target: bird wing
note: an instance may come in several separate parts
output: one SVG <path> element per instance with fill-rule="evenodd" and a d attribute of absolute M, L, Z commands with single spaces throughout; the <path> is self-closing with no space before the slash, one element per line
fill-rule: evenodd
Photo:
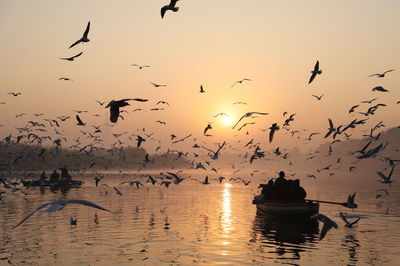
<path fill-rule="evenodd" d="M 347 224 L 349 224 L 348 220 L 347 219 L 341 211 L 340 213 L 339 213 L 342 220 Z"/>
<path fill-rule="evenodd" d="M 84 33 L 83 36 L 85 38 L 87 38 L 90 28 L 90 21 L 89 21 L 86 28 Z"/>
<path fill-rule="evenodd" d="M 316 72 L 313 72 L 309 80 L 308 84 L 310 84 L 315 78 L 317 74 Z"/>
<path fill-rule="evenodd" d="M 272 142 L 275 131 L 275 128 L 273 128 L 270 130 L 269 139 L 270 144 Z"/>
<path fill-rule="evenodd" d="M 76 118 L 79 124 L 83 124 L 82 120 L 80 119 L 79 115 L 76 115 Z"/>
<path fill-rule="evenodd" d="M 48 206 L 51 203 L 47 203 L 43 204 L 38 207 L 33 211 L 29 214 L 17 224 L 12 228 L 10 229 L 12 230 L 17 227 L 21 224 L 23 223 L 29 218 L 36 212 Z"/>
<path fill-rule="evenodd" d="M 105 211 L 110 212 L 110 211 L 92 202 L 85 200 L 78 200 L 70 199 L 72 200 L 67 200 L 66 199 L 65 204 L 79 204 L 95 208 Z"/>
<path fill-rule="evenodd" d="M 84 52 L 80 52 L 80 53 L 70 58 L 71 59 L 77 58 L 78 57 L 82 55 L 83 53 Z"/>
<path fill-rule="evenodd" d="M 75 46 L 81 42 L 81 39 L 78 40 L 72 44 L 69 48 L 69 49 Z"/>
<path fill-rule="evenodd" d="M 65 206 L 62 201 L 53 201 L 55 202 L 51 202 L 49 208 L 46 208 L 48 209 L 41 211 L 44 212 L 49 213 L 57 211 L 63 209 Z"/>
<path fill-rule="evenodd" d="M 388 180 L 388 179 L 382 172 L 378 171 L 376 172 L 379 177 L 384 180 Z"/>
<path fill-rule="evenodd" d="M 394 69 L 386 71 L 382 74 L 386 74 L 386 73 L 394 71 Z"/>
<path fill-rule="evenodd" d="M 232 128 L 233 130 L 243 118 L 246 117 L 247 114 L 246 114 L 242 116 Z"/>
<path fill-rule="evenodd" d="M 381 74 L 376 73 L 378 74 L 374 74 L 368 76 L 370 77 L 375 76 L 379 76 Z"/>
<path fill-rule="evenodd" d="M 132 100 L 142 102 L 146 102 L 149 100 L 147 99 L 138 98 L 135 98 L 131 99 L 125 99 L 120 101 L 125 101 Z"/>
<path fill-rule="evenodd" d="M 169 6 L 167 5 L 161 8 L 161 18 L 163 18 L 166 12 L 169 8 Z"/>
<path fill-rule="evenodd" d="M 314 71 L 319 71 L 319 62 L 318 59 L 314 67 Z"/>
<path fill-rule="evenodd" d="M 335 127 L 334 126 L 332 121 L 329 117 L 328 119 L 330 127 L 331 128 Z"/>
<path fill-rule="evenodd" d="M 329 224 L 328 223 L 324 223 L 322 230 L 321 229 L 319 240 L 322 240 L 326 235 L 329 230 L 330 230 L 332 226 Z"/>
<path fill-rule="evenodd" d="M 360 216 L 359 218 L 351 223 L 350 222 L 350 226 L 354 225 L 354 224 L 358 223 L 358 222 L 361 218 Z"/>

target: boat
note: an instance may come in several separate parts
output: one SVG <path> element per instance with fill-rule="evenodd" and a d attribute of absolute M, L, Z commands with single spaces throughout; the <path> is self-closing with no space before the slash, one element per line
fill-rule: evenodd
<path fill-rule="evenodd" d="M 258 214 L 271 215 L 281 215 L 307 217 L 309 217 L 319 212 L 319 202 L 311 200 L 306 200 L 299 202 L 291 202 L 277 201 L 265 200 L 262 195 L 258 195 L 254 198 L 252 203 L 256 205 Z"/>

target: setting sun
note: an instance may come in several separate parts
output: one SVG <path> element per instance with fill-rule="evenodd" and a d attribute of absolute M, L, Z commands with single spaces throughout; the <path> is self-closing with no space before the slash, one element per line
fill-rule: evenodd
<path fill-rule="evenodd" d="M 224 124 L 229 125 L 230 125 L 234 122 L 233 121 L 232 117 L 228 116 L 224 116 L 223 119 Z"/>

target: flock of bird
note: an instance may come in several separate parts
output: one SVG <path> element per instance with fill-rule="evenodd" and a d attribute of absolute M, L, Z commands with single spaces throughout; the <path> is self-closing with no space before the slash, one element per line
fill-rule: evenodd
<path fill-rule="evenodd" d="M 115 141 L 110 148 L 106 148 L 101 136 L 102 130 L 105 126 L 112 128 L 119 119 L 125 119 L 131 101 L 145 103 L 150 99 L 134 98 L 128 98 L 117 100 L 103 101 L 95 100 L 101 107 L 109 108 L 111 124 L 101 125 L 89 125 L 79 116 L 89 112 L 85 110 L 75 110 L 76 125 L 83 128 L 81 136 L 73 140 L 68 149 L 75 152 L 80 156 L 85 156 L 93 159 L 89 167 L 85 169 L 79 162 L 70 167 L 81 171 L 102 165 L 106 170 L 111 162 L 104 156 L 99 156 L 100 151 L 123 160 L 127 157 L 123 145 L 127 143 L 121 140 L 125 135 L 129 138 L 128 142 L 135 141 L 136 148 L 141 149 L 143 144 L 150 141 L 157 142 L 152 133 L 147 132 L 145 128 L 141 129 L 129 136 L 128 132 L 118 133 L 113 133 Z M 219 172 L 214 164 L 220 157 L 221 153 L 230 150 L 239 153 L 240 162 L 232 163 L 233 174 L 241 171 L 239 164 L 252 164 L 255 160 L 262 159 L 268 154 L 262 148 L 262 142 L 256 142 L 253 137 L 243 146 L 242 139 L 230 144 L 225 141 L 221 143 L 216 143 L 214 148 L 206 147 L 207 142 L 200 143 L 200 139 L 192 137 L 192 133 L 177 138 L 177 134 L 170 134 L 170 143 L 165 144 L 168 148 L 167 152 L 157 158 L 169 156 L 189 162 L 190 169 Z M 62 146 L 69 141 L 61 131 L 63 123 L 72 117 L 68 115 L 51 118 L 44 118 L 43 121 L 37 120 L 45 114 L 35 112 L 36 121 L 29 119 L 23 127 L 17 127 L 18 135 L 10 134 L 3 139 L 1 146 L 24 145 L 24 150 L 9 154 L 8 160 L 2 160 L 2 166 L 8 169 L 19 166 L 19 162 L 28 159 L 45 157 L 47 152 L 49 158 L 62 152 Z M 371 100 L 363 101 L 351 107 L 348 111 L 349 115 L 354 115 L 361 105 L 367 105 L 368 109 L 364 112 L 358 112 L 363 118 L 356 118 L 347 123 L 338 125 L 329 117 L 327 132 L 309 132 L 303 140 L 309 143 L 319 134 L 326 140 L 331 139 L 327 156 L 332 156 L 333 150 L 332 145 L 343 140 L 339 138 L 350 139 L 352 130 L 367 123 L 369 118 L 381 108 L 389 105 L 384 103 L 371 104 L 376 101 L 377 97 Z M 391 184 L 394 170 L 400 160 L 383 156 L 382 152 L 387 148 L 388 143 L 379 142 L 381 133 L 374 135 L 377 130 L 385 126 L 383 120 L 371 128 L 363 140 L 365 144 L 356 151 L 349 151 L 349 155 L 356 161 L 349 168 L 350 172 L 354 171 L 358 161 L 369 158 L 379 158 L 386 162 L 391 171 L 387 174 L 383 174 L 384 170 L 376 172 L 383 184 Z M 296 113 L 290 114 L 284 111 L 282 122 L 278 121 L 266 127 L 262 132 L 268 132 L 268 143 L 272 144 L 276 136 L 283 130 L 292 137 L 300 137 L 306 130 L 294 129 L 292 124 L 295 120 Z M 178 184 L 185 180 L 192 180 L 205 185 L 211 184 L 207 174 L 203 180 L 180 176 L 181 171 L 175 173 L 167 171 L 161 173 L 157 178 L 147 174 L 147 182 L 167 187 Z M 23 223 L 37 211 L 52 212 L 62 209 L 68 204 L 78 204 L 106 211 L 108 210 L 94 203 L 84 200 L 59 200 L 48 203 L 42 204 L 17 224 L 13 228 Z M 232 130 L 241 131 L 244 127 L 255 125 L 255 117 L 270 115 L 266 112 L 253 111 L 244 113 L 233 125 Z M 337 228 L 337 223 L 321 213 L 310 217 L 325 223 L 319 239 L 323 239 L 330 228 Z M 146 151 L 144 157 L 135 162 L 143 169 L 155 163 L 155 156 Z M 68 47 L 72 48 L 82 43 L 87 43 L 91 25 L 89 21 L 81 38 Z M 316 169 L 316 173 L 308 173 L 307 177 L 317 179 L 316 174 L 325 171 L 329 172 L 333 164 L 341 165 L 341 158 L 337 158 L 336 162 L 324 167 Z M 180 8 L 175 6 L 179 0 L 171 0 L 170 4 L 161 8 L 161 15 L 163 19 L 167 11 L 177 12 Z M 172 145 L 192 139 L 192 150 L 186 151 L 174 149 Z M 314 82 L 318 76 L 323 74 L 318 60 L 312 70 L 308 83 Z M 277 146 L 271 156 L 285 160 L 290 159 L 290 151 L 284 152 Z M 149 111 L 161 111 L 170 106 L 168 102 L 161 100 Z M 201 134 L 205 137 L 212 137 L 213 128 L 212 123 L 208 123 Z M 241 178 L 230 178 L 229 181 L 249 185 L 252 181 Z M 253 81 L 247 77 L 234 82 L 230 88 Z M 139 180 L 121 182 L 139 188 L 145 185 Z M 347 227 L 351 227 L 361 219 L 349 222 L 344 214 L 339 214 Z M 5 188 L 14 188 L 19 182 L 11 183 L 4 179 L 0 179 Z M 383 78 L 394 69 L 370 75 L 370 77 Z M 376 86 L 371 90 L 376 93 L 387 93 L 390 91 L 380 86 Z M 61 60 L 74 61 L 84 53 L 80 52 L 73 56 L 60 58 Z M 354 193 L 348 200 L 346 207 L 355 208 Z M 151 65 L 131 64 L 141 70 Z M 22 97 L 21 92 L 11 92 L 7 94 L 16 97 Z M 155 88 L 168 86 L 165 84 L 151 83 Z M 229 115 L 225 113 L 219 113 L 214 116 L 215 119 Z M 220 176 L 214 179 L 221 184 L 226 177 Z M 116 193 L 120 196 L 124 195 L 117 187 L 113 187 Z M 155 154 L 161 149 L 161 141 L 158 141 Z M 319 154 L 314 152 L 306 160 L 311 160 Z M 232 104 L 245 106 L 247 103 L 239 101 Z M 204 86 L 200 85 L 200 94 L 206 93 Z M 20 119 L 27 113 L 16 114 L 15 118 Z M 162 126 L 166 125 L 167 121 L 154 121 Z M 320 102 L 323 98 L 324 94 L 319 96 L 313 95 Z M 266 174 L 255 169 L 251 174 Z M 60 77 L 64 81 L 74 81 L 68 77 Z M 130 112 L 144 111 L 144 109 L 136 108 Z M 201 155 L 201 151 L 205 151 L 206 160 Z M 102 178 L 100 174 L 95 177 L 102 182 Z M 88 144 L 83 144 L 86 136 Z M 40 152 L 36 154 L 37 148 L 40 147 Z M 76 224 L 76 220 L 72 219 L 71 223 Z M 294 166 L 291 160 L 288 165 Z M 335 174 L 330 172 L 330 177 Z M 246 136 L 250 135 L 248 130 Z M 74 159 L 79 160 L 79 156 Z M 389 193 L 385 188 L 385 193 Z"/>

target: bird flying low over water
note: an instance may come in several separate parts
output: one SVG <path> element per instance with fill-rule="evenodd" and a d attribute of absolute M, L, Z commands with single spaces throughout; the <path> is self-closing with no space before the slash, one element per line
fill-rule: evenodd
<path fill-rule="evenodd" d="M 176 4 L 179 0 L 171 0 L 169 4 L 170 5 L 166 5 L 161 8 L 161 17 L 164 18 L 166 11 L 170 10 L 174 12 L 177 12 L 179 9 L 180 8 L 175 6 Z"/>
<path fill-rule="evenodd" d="M 317 61 L 314 67 L 313 71 L 311 71 L 312 74 L 309 80 L 308 84 L 310 84 L 314 80 L 316 76 L 322 74 L 322 70 L 320 70 L 319 65 L 319 61 Z"/>
<path fill-rule="evenodd" d="M 131 101 L 131 100 L 143 102 L 149 101 L 146 99 L 134 98 L 136 99 L 122 99 L 117 101 L 113 100 L 109 102 L 107 106 L 104 108 L 110 108 L 110 120 L 112 123 L 116 123 L 120 114 L 120 108 L 126 106 L 131 105 L 126 101 Z"/>
<path fill-rule="evenodd" d="M 321 229 L 319 240 L 322 240 L 326 235 L 329 230 L 333 227 L 337 229 L 338 227 L 337 223 L 326 216 L 322 214 L 318 213 L 318 214 L 313 215 L 309 218 L 313 219 L 317 219 L 320 221 L 324 223 L 322 230 Z"/>
<path fill-rule="evenodd" d="M 24 222 L 35 213 L 40 210 L 44 208 L 49 207 L 41 212 L 44 212 L 51 213 L 62 209 L 68 204 L 79 204 L 91 207 L 105 211 L 110 212 L 110 211 L 96 204 L 89 201 L 83 200 L 76 200 L 73 199 L 69 200 L 58 200 L 51 202 L 43 204 L 38 207 L 28 215 L 16 225 L 10 230 L 12 230 L 17 227 Z"/>
<path fill-rule="evenodd" d="M 354 221 L 350 223 L 347 219 L 345 215 L 341 212 L 339 214 L 341 218 L 345 223 L 345 226 L 349 228 L 352 228 L 354 224 L 358 223 L 358 221 L 362 218 L 360 217 Z"/>
<path fill-rule="evenodd" d="M 382 180 L 381 181 L 380 179 L 381 183 L 390 184 L 395 181 L 390 180 L 393 173 L 395 166 L 393 165 L 391 170 L 388 176 L 384 175 L 382 172 L 378 171 L 376 172 L 377 174 Z"/>
<path fill-rule="evenodd" d="M 71 57 L 61 58 L 60 57 L 61 60 L 74 61 L 75 59 L 76 58 L 82 55 L 83 53 L 84 52 L 80 52 L 80 53 L 76 55 Z"/>
<path fill-rule="evenodd" d="M 393 69 L 391 70 L 389 70 L 382 73 L 378 73 L 370 75 L 369 77 L 377 76 L 377 77 L 381 78 L 385 77 L 385 74 L 391 72 L 395 70 Z"/>

